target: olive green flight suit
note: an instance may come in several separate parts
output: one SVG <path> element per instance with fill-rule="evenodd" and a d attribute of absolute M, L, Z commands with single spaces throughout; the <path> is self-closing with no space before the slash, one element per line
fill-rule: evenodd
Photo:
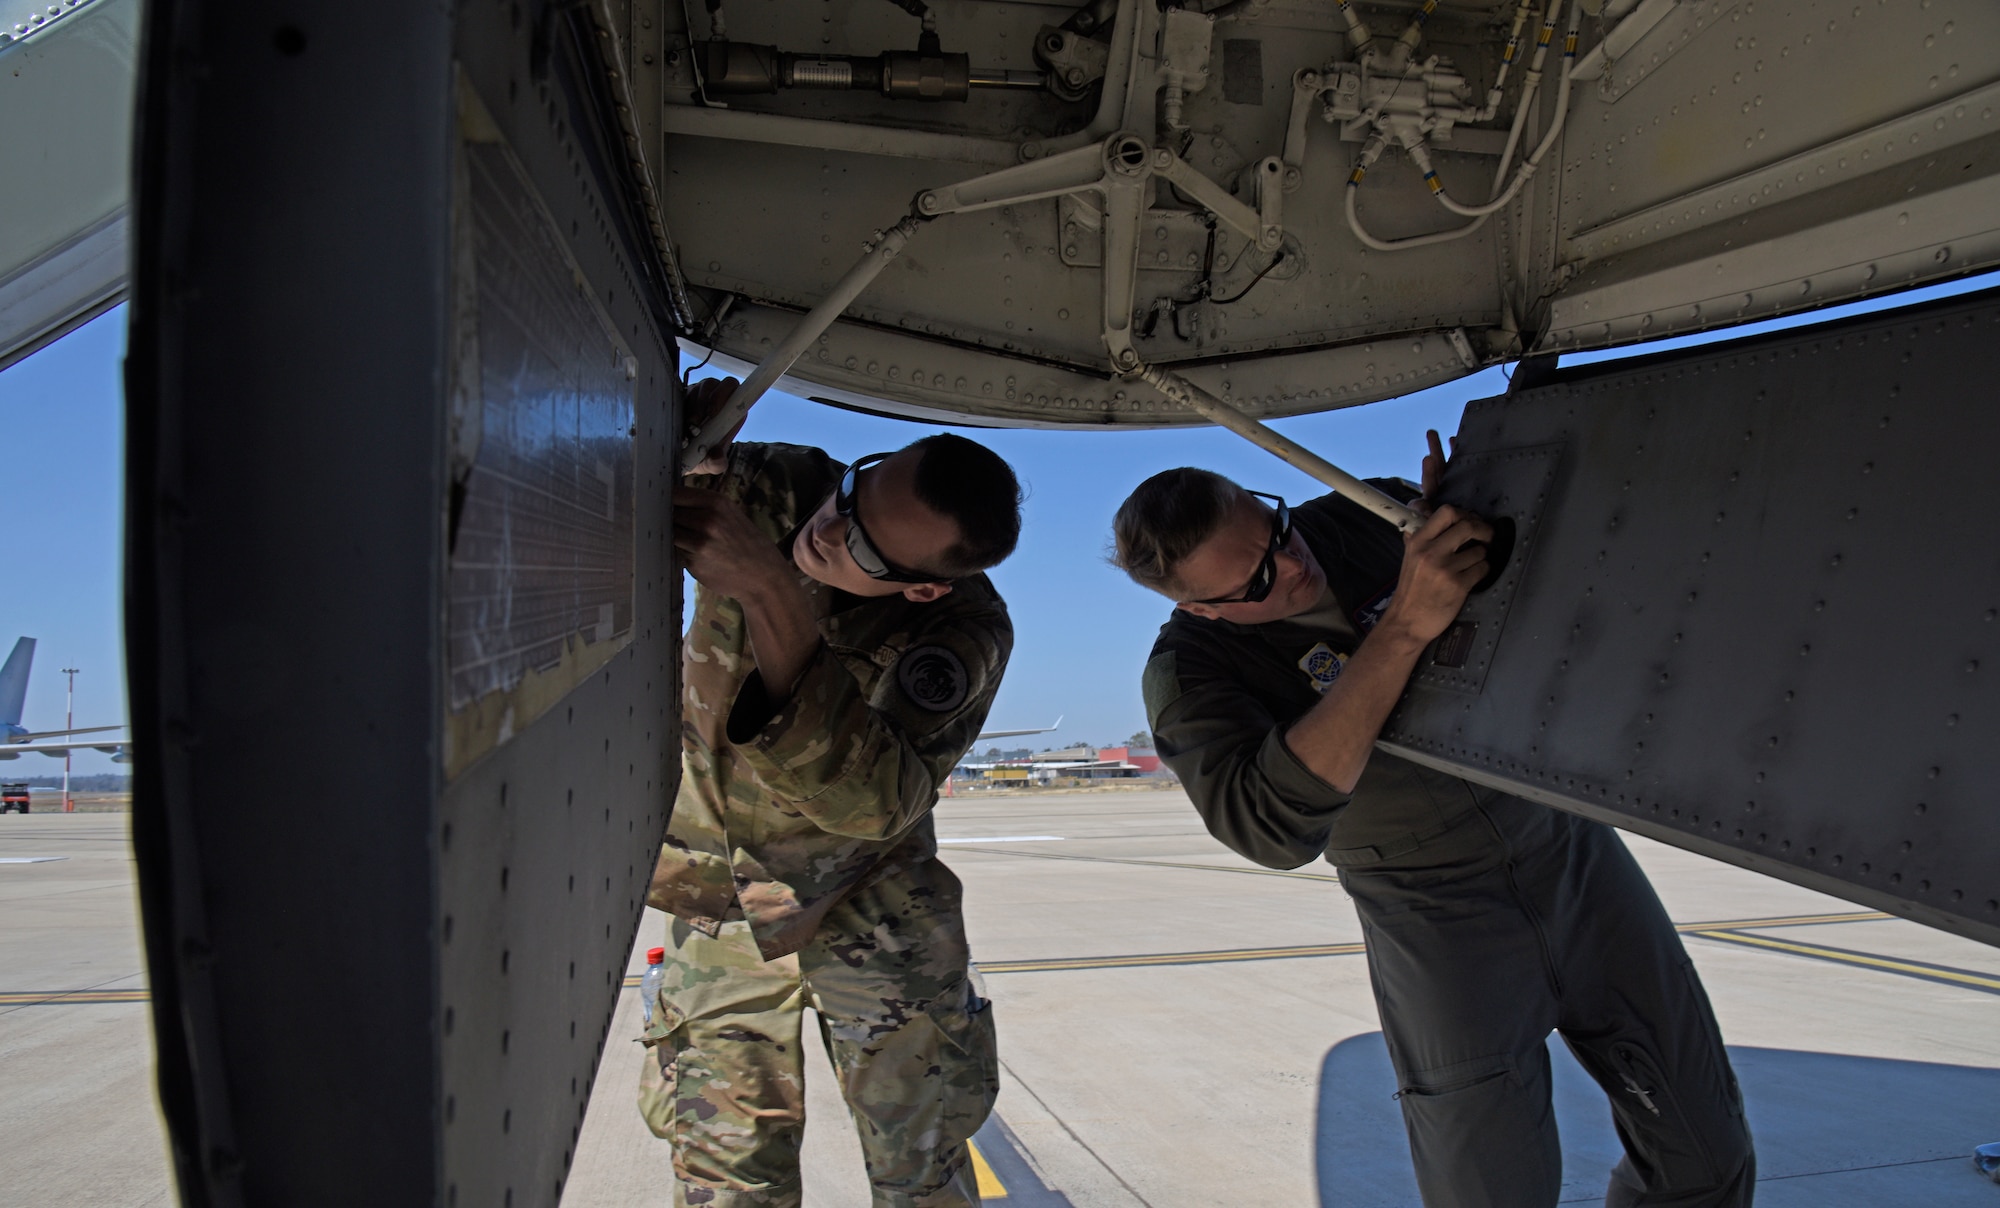
<path fill-rule="evenodd" d="M 1754 1158 L 1738 1089 L 1704 990 L 1650 885 L 1612 829 L 1375 751 L 1352 794 L 1338 792 L 1307 768 L 1284 742 L 1285 731 L 1329 689 L 1393 596 L 1404 550 L 1399 533 L 1353 504 L 1330 494 L 1294 509 L 1295 523 L 1328 576 L 1345 616 L 1244 626 L 1178 613 L 1162 628 L 1144 675 L 1145 700 L 1160 756 L 1177 772 L 1211 832 L 1236 851 L 1268 867 L 1293 868 L 1319 857 L 1336 866 L 1362 923 L 1373 985 L 1422 1195 L 1428 1208 L 1544 1208 L 1556 1204 L 1562 1177 L 1545 1039 L 1556 1030 L 1607 1094 L 1626 1154 L 1612 1172 L 1606 1203 L 1617 1208 L 1731 1208 L 1752 1203 Z"/>
<path fill-rule="evenodd" d="M 930 813 L 946 775 L 977 737 L 1011 652 L 1012 630 L 1004 604 L 983 574 L 956 581 L 952 592 L 933 602 L 851 597 L 800 575 L 819 617 L 823 644 L 782 707 L 769 703 L 736 601 L 700 588 L 684 651 L 683 780 L 648 902 L 674 915 L 640 1097 L 649 1127 L 673 1142 L 678 1204 L 783 1208 L 800 1203 L 798 1148 L 803 1130 L 802 1008 L 813 1006 L 860 1136 L 878 1207 L 947 1208 L 979 1202 L 965 1144 L 988 1115 L 998 1084 L 992 1012 L 973 987 L 956 877 L 939 861 Z M 789 556 L 791 537 L 835 487 L 845 467 L 814 448 L 737 442 L 724 473 L 687 480 L 739 501 L 753 522 Z"/>

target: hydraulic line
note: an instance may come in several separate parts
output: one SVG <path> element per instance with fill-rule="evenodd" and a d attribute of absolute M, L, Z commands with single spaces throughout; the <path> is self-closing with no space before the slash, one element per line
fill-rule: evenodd
<path fill-rule="evenodd" d="M 1389 241 L 1373 236 L 1363 227 L 1356 208 L 1359 184 L 1387 144 L 1386 137 L 1377 133 L 1364 146 L 1349 179 L 1344 202 L 1345 217 L 1352 232 L 1364 246 L 1381 251 L 1403 250 L 1449 242 L 1479 231 L 1486 218 L 1512 201 L 1553 143 L 1563 127 L 1570 88 L 1570 75 L 1581 12 L 1579 0 L 1571 0 L 1569 28 L 1556 105 L 1548 132 L 1506 190 L 1501 192 L 1512 157 L 1519 144 L 1535 92 L 1539 87 L 1543 65 L 1562 0 L 1550 0 L 1533 59 L 1523 81 L 1523 89 L 1492 186 L 1493 199 L 1482 207 L 1460 207 L 1454 202 L 1446 202 L 1448 208 L 1476 219 L 1472 223 L 1450 230 Z M 1430 165 L 1426 151 L 1420 142 L 1408 150 L 1424 172 L 1427 185 L 1442 199 L 1442 187 Z"/>
<path fill-rule="evenodd" d="M 1421 42 L 1424 30 L 1428 20 L 1438 7 L 1438 0 L 1422 0 L 1410 22 L 1398 40 L 1398 45 L 1402 48 L 1397 53 L 1399 61 L 1407 62 Z"/>
<path fill-rule="evenodd" d="M 1469 217 L 1483 217 L 1508 205 L 1535 172 L 1563 129 L 1571 89 L 1581 11 L 1579 0 L 1572 0 L 1562 64 L 1551 123 L 1543 138 L 1529 157 L 1523 161 L 1505 192 L 1481 206 L 1465 206 L 1451 199 L 1431 170 L 1421 144 L 1411 149 L 1411 155 L 1426 172 L 1426 179 L 1440 204 L 1452 212 Z M 1512 151 L 1516 135 L 1510 134 L 1508 153 Z"/>
<path fill-rule="evenodd" d="M 1337 7 L 1346 24 L 1350 42 L 1349 53 L 1350 57 L 1359 62 L 1372 43 L 1372 35 L 1364 20 L 1348 0 L 1336 0 Z"/>
<path fill-rule="evenodd" d="M 1516 9 L 1510 32 L 1494 82 L 1489 91 L 1485 103 L 1472 120 L 1476 122 L 1490 121 L 1498 112 L 1508 75 L 1519 50 L 1521 35 L 1528 17 L 1532 14 L 1534 0 L 1524 0 Z"/>

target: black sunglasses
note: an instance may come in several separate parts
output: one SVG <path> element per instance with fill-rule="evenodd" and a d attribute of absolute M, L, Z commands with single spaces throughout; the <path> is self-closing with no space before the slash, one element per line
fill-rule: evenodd
<path fill-rule="evenodd" d="M 1205 604 L 1225 604 L 1261 602 L 1268 597 L 1276 582 L 1276 555 L 1290 543 L 1293 529 L 1289 507 L 1281 497 L 1260 492 L 1246 491 L 1253 497 L 1272 501 L 1273 509 L 1271 541 L 1263 559 L 1243 590 L 1239 595 L 1190 602 Z"/>
<path fill-rule="evenodd" d="M 852 463 L 842 477 L 834 496 L 834 506 L 837 513 L 848 521 L 845 538 L 846 547 L 858 568 L 871 578 L 881 581 L 916 584 L 942 582 L 943 576 L 912 572 L 896 567 L 881 555 L 867 535 L 858 512 L 858 473 L 893 456 L 889 451 L 861 457 Z"/>

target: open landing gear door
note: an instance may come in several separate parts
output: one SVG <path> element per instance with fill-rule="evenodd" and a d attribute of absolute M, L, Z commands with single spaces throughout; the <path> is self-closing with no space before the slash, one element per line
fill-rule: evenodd
<path fill-rule="evenodd" d="M 1991 400 L 2000 372 L 2000 295 L 1991 292 L 1798 332 L 1537 376 L 1524 364 L 1512 394 L 1468 406 L 1444 498 L 1516 521 L 1517 545 L 1507 570 L 1429 653 L 1383 740 L 1401 755 L 1693 850 L 1990 943 L 2000 943 L 2000 880 L 1991 857 L 2000 833 L 1990 789 L 2000 771 L 2000 569 L 1982 496 L 2000 429 Z"/>
<path fill-rule="evenodd" d="M 147 9 L 129 389 L 128 634 L 138 771 L 135 830 L 165 1113 L 185 1204 L 552 1204 L 559 1198 L 600 1054 L 625 1050 L 606 1033 L 678 776 L 678 591 L 666 515 L 678 426 L 672 310 L 639 177 L 614 120 L 631 26 L 581 6 L 408 7 L 155 0 Z"/>

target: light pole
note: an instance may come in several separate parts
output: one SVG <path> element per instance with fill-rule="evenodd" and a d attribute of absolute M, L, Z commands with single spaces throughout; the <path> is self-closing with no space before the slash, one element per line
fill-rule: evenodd
<path fill-rule="evenodd" d="M 63 672 L 67 678 L 68 685 L 66 707 L 66 730 L 73 730 L 73 714 L 74 678 L 80 669 L 64 667 Z M 70 790 L 72 751 L 64 750 L 65 766 L 63 790 L 63 812 L 75 812 Z"/>

